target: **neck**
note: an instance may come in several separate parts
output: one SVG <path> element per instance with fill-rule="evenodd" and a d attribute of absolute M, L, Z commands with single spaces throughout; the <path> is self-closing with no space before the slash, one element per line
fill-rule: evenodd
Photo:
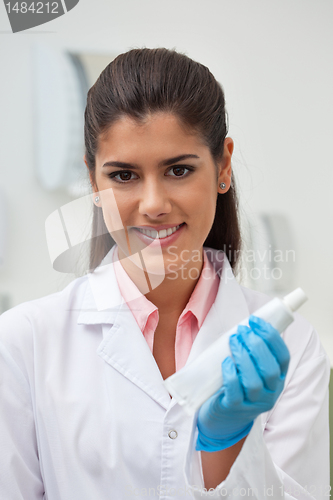
<path fill-rule="evenodd" d="M 203 265 L 203 251 L 202 249 L 200 261 L 189 261 L 186 266 L 175 272 L 166 275 L 161 284 L 147 293 L 143 286 L 142 275 L 142 271 L 138 273 L 138 268 L 127 259 L 121 262 L 125 270 L 140 291 L 145 294 L 146 298 L 158 308 L 160 316 L 167 315 L 178 318 L 188 302 L 193 291 L 200 277 Z M 118 247 L 119 258 L 122 259 L 121 251 Z M 145 272 L 145 278 L 149 280 L 149 275 Z"/>
<path fill-rule="evenodd" d="M 189 300 L 192 293 L 196 285 L 199 280 L 203 265 L 203 260 L 197 262 L 189 262 L 186 268 L 182 268 L 177 274 L 177 278 L 175 280 L 174 273 L 165 276 L 165 278 L 161 284 L 153 290 L 146 294 L 147 299 L 151 301 L 159 310 L 159 315 L 168 314 L 175 314 L 179 316 L 184 309 Z M 189 276 L 188 270 L 191 270 L 191 276 Z M 196 268 L 196 272 L 192 270 Z M 195 278 L 191 277 L 195 274 Z"/>

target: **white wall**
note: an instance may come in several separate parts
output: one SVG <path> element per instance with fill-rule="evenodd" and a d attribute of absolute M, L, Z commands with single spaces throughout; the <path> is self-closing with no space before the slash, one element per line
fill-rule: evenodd
<path fill-rule="evenodd" d="M 6 263 L 0 271 L 0 293 L 10 293 L 13 305 L 60 289 L 73 277 L 57 274 L 50 266 L 44 234 L 44 223 L 48 214 L 71 199 L 65 192 L 47 193 L 42 190 L 34 175 L 30 47 L 34 40 L 78 50 L 95 50 L 108 53 L 122 52 L 134 47 L 164 46 L 177 49 L 208 66 L 225 89 L 230 122 L 230 136 L 235 139 L 234 167 L 240 186 L 243 210 L 250 215 L 260 211 L 278 211 L 289 216 L 296 241 L 296 283 L 306 291 L 310 299 L 301 312 L 316 327 L 333 363 L 332 291 L 333 269 L 331 262 L 333 203 L 332 191 L 333 177 L 331 146 L 332 141 L 333 81 L 332 55 L 333 41 L 333 3 L 322 0 L 250 0 L 209 0 L 205 1 L 187 0 L 162 2 L 158 0 L 114 0 L 81 0 L 72 11 L 48 24 L 15 35 L 11 33 L 3 2 L 0 6 L 0 139 L 0 186 L 7 192 L 10 230 Z"/>

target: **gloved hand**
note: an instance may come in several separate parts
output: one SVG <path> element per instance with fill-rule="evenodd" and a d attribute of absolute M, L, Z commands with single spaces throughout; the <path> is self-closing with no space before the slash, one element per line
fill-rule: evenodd
<path fill-rule="evenodd" d="M 231 352 L 234 360 L 229 356 L 222 362 L 223 386 L 201 406 L 198 412 L 197 426 L 199 431 L 196 449 L 211 452 L 228 448 L 246 436 L 251 430 L 254 420 L 259 414 L 270 410 L 274 405 L 283 389 L 290 358 L 288 349 L 278 331 L 263 319 L 251 315 L 249 319 L 249 326 L 239 325 L 236 334 L 232 335 L 229 340 Z"/>

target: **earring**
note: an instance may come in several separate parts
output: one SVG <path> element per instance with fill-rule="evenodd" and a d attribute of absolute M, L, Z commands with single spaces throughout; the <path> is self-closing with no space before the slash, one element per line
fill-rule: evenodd
<path fill-rule="evenodd" d="M 219 185 L 222 190 L 226 188 L 226 184 L 223 182 L 221 183 L 219 184 L 221 185 Z"/>
<path fill-rule="evenodd" d="M 99 196 L 95 197 L 95 202 L 98 203 L 99 201 Z"/>

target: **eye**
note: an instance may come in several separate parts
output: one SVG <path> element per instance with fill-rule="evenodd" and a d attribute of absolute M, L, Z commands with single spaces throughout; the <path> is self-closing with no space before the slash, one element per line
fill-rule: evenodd
<path fill-rule="evenodd" d="M 192 171 L 195 169 L 190 167 L 179 165 L 177 166 L 173 166 L 168 172 L 174 171 L 174 174 L 176 175 L 172 175 L 170 176 L 181 177 L 186 177 L 188 176 L 190 171 Z M 184 171 L 188 171 L 188 172 L 186 172 Z M 185 172 L 185 174 L 184 176 L 184 172 Z"/>
<path fill-rule="evenodd" d="M 121 183 L 127 183 L 133 180 L 138 177 L 131 171 L 122 170 L 109 173 L 107 176 L 116 182 Z M 195 168 L 187 166 L 177 165 L 178 166 L 171 167 L 168 171 L 167 175 L 173 171 L 173 175 L 171 174 L 172 178 L 173 177 L 183 178 L 188 176 L 190 172 Z M 134 175 L 134 178 L 131 176 Z"/>
<path fill-rule="evenodd" d="M 131 177 L 133 173 L 134 172 L 128 171 L 121 170 L 123 171 L 118 171 L 108 174 L 108 178 L 109 177 L 117 182 L 121 183 L 125 183 L 131 180 L 132 180 Z M 117 179 L 118 175 L 120 177 Z"/>

